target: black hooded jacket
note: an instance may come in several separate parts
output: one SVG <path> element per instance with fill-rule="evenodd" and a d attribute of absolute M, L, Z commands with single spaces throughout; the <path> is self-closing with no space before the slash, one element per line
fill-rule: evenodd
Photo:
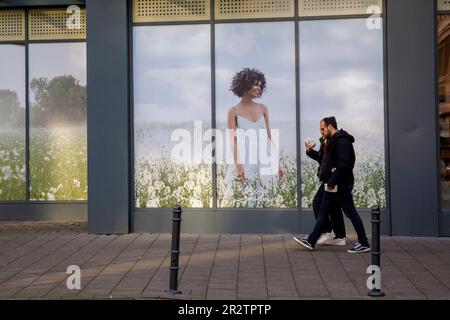
<path fill-rule="evenodd" d="M 311 150 L 307 151 L 307 155 L 313 159 L 319 162 L 318 176 L 320 181 L 325 182 L 330 188 L 334 188 L 335 185 L 344 184 L 353 184 L 354 182 L 353 170 L 355 162 L 355 154 L 353 144 L 355 140 L 353 136 L 341 129 L 334 134 L 325 145 L 322 138 L 320 138 L 321 146 L 319 151 Z"/>
<path fill-rule="evenodd" d="M 321 164 L 323 159 L 324 153 L 324 141 L 325 141 L 322 137 L 319 139 L 320 143 L 320 147 L 319 151 L 317 151 L 313 149 L 307 150 L 306 153 L 310 158 L 318 162 L 319 163 L 319 167 L 317 172 L 317 176 L 318 176 L 320 180 L 320 176 Z M 326 182 L 326 180 L 324 181 L 321 180 L 319 181 Z"/>

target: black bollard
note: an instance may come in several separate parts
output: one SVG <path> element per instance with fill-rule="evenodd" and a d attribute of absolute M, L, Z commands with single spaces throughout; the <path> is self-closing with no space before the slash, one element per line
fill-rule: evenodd
<path fill-rule="evenodd" d="M 380 268 L 380 260 L 381 256 L 380 245 L 380 206 L 376 205 L 372 207 L 372 246 L 371 250 L 372 258 L 372 265 Z M 374 297 L 380 297 L 385 296 L 385 293 L 381 291 L 381 288 L 374 288 L 369 291 L 368 295 Z"/>
<path fill-rule="evenodd" d="M 173 209 L 173 215 L 172 222 L 173 220 L 172 233 L 171 258 L 170 275 L 170 283 L 168 292 L 172 294 L 178 294 L 183 293 L 177 289 L 178 283 L 179 258 L 180 249 L 179 251 L 180 243 L 180 234 L 181 216 L 182 210 L 181 206 L 177 204 Z"/>

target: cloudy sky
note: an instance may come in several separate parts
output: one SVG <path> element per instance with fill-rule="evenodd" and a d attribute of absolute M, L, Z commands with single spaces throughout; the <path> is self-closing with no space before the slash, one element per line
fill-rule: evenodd
<path fill-rule="evenodd" d="M 338 20 L 300 21 L 300 70 L 301 132 L 302 139 L 310 136 L 316 139 L 319 135 L 318 120 L 329 115 L 336 115 L 339 125 L 352 132 L 364 132 L 361 128 L 369 128 L 371 133 L 375 133 L 377 142 L 383 144 L 383 65 L 382 30 L 368 30 L 365 19 L 336 19 Z M 173 123 L 199 120 L 211 120 L 210 67 L 210 25 L 183 25 L 179 26 L 134 27 L 134 91 L 136 123 L 155 122 Z M 240 100 L 229 91 L 230 82 L 234 74 L 245 67 L 254 67 L 265 73 L 267 82 L 267 92 L 258 100 L 268 106 L 273 127 L 282 126 L 281 143 L 295 149 L 295 22 L 260 22 L 256 23 L 235 23 L 217 24 L 215 28 L 216 100 L 217 127 L 225 126 L 227 111 Z"/>
<path fill-rule="evenodd" d="M 383 117 L 382 66 L 382 32 L 367 29 L 365 19 L 338 19 L 338 20 L 304 21 L 300 23 L 301 116 L 302 122 L 316 121 L 323 116 L 334 114 L 346 123 L 344 119 L 382 121 Z M 164 121 L 209 120 L 211 100 L 210 85 L 210 38 L 209 25 L 134 27 L 134 56 L 135 116 L 137 122 Z M 240 101 L 228 89 L 233 74 L 245 67 L 256 67 L 267 75 L 267 91 L 260 100 L 268 106 L 273 120 L 289 120 L 295 117 L 294 22 L 277 22 L 271 23 L 216 24 L 216 79 L 217 121 L 225 121 L 228 108 Z M 30 44 L 30 78 L 44 76 L 50 79 L 61 74 L 73 74 L 84 86 L 86 82 L 86 52 L 84 43 Z M 0 45 L 0 88 L 17 90 L 20 102 L 24 106 L 24 47 L 19 45 Z"/>
<path fill-rule="evenodd" d="M 324 117 L 332 115 L 336 116 L 339 128 L 343 128 L 355 137 L 356 167 L 365 161 L 368 166 L 363 169 L 361 178 L 365 180 L 372 165 L 372 161 L 379 161 L 382 167 L 384 156 L 384 132 L 383 65 L 383 53 L 382 30 L 369 30 L 366 25 L 366 19 L 337 19 L 339 20 L 305 21 L 300 22 L 300 105 L 301 157 L 306 159 L 303 140 L 311 136 L 318 144 L 319 130 L 319 121 Z M 301 166 L 302 175 L 308 168 Z"/>
<path fill-rule="evenodd" d="M 239 103 L 240 99 L 232 94 L 229 89 L 233 75 L 245 67 L 256 68 L 263 72 L 266 78 L 266 91 L 258 101 L 267 105 L 271 120 L 292 121 L 295 117 L 295 43 L 294 22 L 280 22 L 272 23 L 262 22 L 256 23 L 222 24 L 216 26 L 216 73 L 217 117 L 218 121 L 224 121 L 230 107 Z"/>
<path fill-rule="evenodd" d="M 49 80 L 57 76 L 66 75 L 71 75 L 80 81 L 80 85 L 86 85 L 86 43 L 50 43 L 30 44 L 29 49 L 29 75 L 30 81 L 34 78 L 45 77 Z M 34 102 L 34 95 L 30 89 L 30 100 Z"/>
<path fill-rule="evenodd" d="M 208 25 L 187 26 L 134 27 L 134 80 L 135 122 L 155 121 L 166 121 L 171 122 L 210 119 L 211 99 L 210 90 L 210 34 Z M 216 26 L 216 108 L 218 121 L 226 121 L 226 114 L 229 108 L 238 103 L 240 99 L 234 96 L 229 90 L 231 80 L 234 74 L 245 67 L 256 67 L 266 74 L 268 85 L 267 92 L 260 100 L 273 110 L 273 118 L 288 120 L 295 114 L 294 24 L 289 21 L 279 23 L 254 23 L 224 24 Z"/>
<path fill-rule="evenodd" d="M 29 70 L 30 81 L 35 77 L 47 77 L 50 81 L 53 77 L 66 74 L 70 74 L 79 80 L 81 85 L 86 85 L 86 43 L 42 43 L 40 44 L 30 44 L 29 49 Z M 7 89 L 16 91 L 22 107 L 25 107 L 25 47 L 22 45 L 0 45 L 0 89 Z M 32 92 L 30 92 L 30 99 L 34 100 Z"/>
<path fill-rule="evenodd" d="M 366 26 L 366 19 L 306 21 L 300 23 L 300 35 L 301 42 L 300 49 L 300 95 L 302 136 L 311 136 L 315 137 L 319 135 L 318 121 L 325 116 L 335 115 L 338 121 L 338 125 L 349 130 L 357 130 L 361 127 L 375 127 L 382 135 L 383 119 L 383 61 L 382 30 L 369 30 Z"/>
<path fill-rule="evenodd" d="M 25 47 L 22 45 L 0 45 L 0 89 L 8 89 L 16 92 L 21 106 L 25 108 Z"/>
<path fill-rule="evenodd" d="M 308 21 L 300 22 L 300 55 L 302 120 L 313 121 L 325 114 L 336 114 L 346 119 L 350 114 L 353 119 L 383 119 L 381 104 L 382 100 L 382 30 L 367 30 L 365 19 L 338 20 Z M 184 121 L 188 119 L 210 119 L 210 38 L 209 25 L 134 27 L 134 76 L 136 121 Z M 245 67 L 255 67 L 264 72 L 267 78 L 267 91 L 260 100 L 268 106 L 274 120 L 288 120 L 295 116 L 294 22 L 277 22 L 273 23 L 241 23 L 216 25 L 216 92 L 217 120 L 226 119 L 226 111 L 240 100 L 229 91 L 229 85 L 233 74 Z"/>
<path fill-rule="evenodd" d="M 211 105 L 210 40 L 209 25 L 200 25 L 170 26 L 134 27 L 134 78 L 134 105 L 135 123 L 152 121 L 171 122 L 202 120 L 211 120 Z"/>

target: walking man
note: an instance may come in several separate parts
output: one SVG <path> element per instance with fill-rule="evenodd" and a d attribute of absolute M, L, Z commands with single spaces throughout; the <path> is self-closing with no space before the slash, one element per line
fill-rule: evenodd
<path fill-rule="evenodd" d="M 347 243 L 345 239 L 346 235 L 345 226 L 341 209 L 337 200 L 333 198 L 330 205 L 329 217 L 328 215 L 325 220 L 323 232 L 317 242 L 320 246 L 322 244 L 343 246 Z M 314 197 L 312 205 L 313 205 L 313 209 L 316 220 L 317 220 L 320 206 L 322 202 L 323 195 L 325 191 L 324 185 L 327 181 L 320 177 L 322 162 L 323 160 L 328 158 L 327 149 L 328 138 L 324 138 L 324 132 L 321 132 L 322 137 L 320 139 L 320 147 L 319 151 L 314 150 L 314 142 L 310 141 L 305 141 L 306 155 L 319 163 L 319 166 L 317 175 L 321 181 L 321 183 Z"/>
<path fill-rule="evenodd" d="M 354 137 L 343 130 L 338 130 L 335 117 L 328 117 L 321 120 L 320 125 L 320 130 L 323 137 L 329 139 L 326 148 L 327 158 L 322 160 L 319 174 L 321 181 L 328 181 L 324 185 L 324 191 L 322 201 L 319 208 L 318 217 L 314 229 L 306 238 L 294 237 L 293 239 L 302 246 L 312 251 L 323 231 L 334 199 L 336 199 L 346 216 L 350 219 L 358 237 L 358 242 L 356 242 L 352 249 L 346 251 L 350 253 L 358 253 L 369 252 L 370 248 L 362 221 L 355 207 L 353 199 L 352 192 L 354 181 L 353 171 L 355 160 L 355 153 L 353 147 Z"/>

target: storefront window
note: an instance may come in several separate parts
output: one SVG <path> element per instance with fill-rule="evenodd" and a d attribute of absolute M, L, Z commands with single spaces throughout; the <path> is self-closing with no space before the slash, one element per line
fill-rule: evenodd
<path fill-rule="evenodd" d="M 440 166 L 441 188 L 441 207 L 447 209 L 450 207 L 450 74 L 449 70 L 450 50 L 450 16 L 446 15 L 440 15 L 438 18 L 438 50 L 439 90 L 439 113 L 440 139 Z"/>
<path fill-rule="evenodd" d="M 134 136 L 135 194 L 136 206 L 140 208 L 172 208 L 177 202 L 185 208 L 212 208 L 212 179 L 211 150 L 211 139 L 206 137 L 207 130 L 211 128 L 211 114 L 210 29 L 209 25 L 181 25 L 179 26 L 145 26 L 135 27 L 133 36 L 134 42 Z"/>
<path fill-rule="evenodd" d="M 384 140 L 383 63 L 383 42 L 381 29 L 368 29 L 367 19 L 338 19 L 340 20 L 302 21 L 299 26 L 300 52 L 300 127 L 302 141 L 311 137 L 319 146 L 319 123 L 322 118 L 332 115 L 336 117 L 338 126 L 353 135 L 355 139 L 356 162 L 354 171 L 355 181 L 353 192 L 355 205 L 360 208 L 368 208 L 376 204 L 385 207 L 385 163 Z M 303 142 L 301 145 L 302 207 L 311 207 L 314 194 L 318 186 L 317 171 L 317 163 L 306 157 Z"/>
<path fill-rule="evenodd" d="M 26 191 L 25 154 L 25 45 L 8 45 L 4 44 L 0 46 L 0 201 L 15 200 L 25 200 Z"/>
<path fill-rule="evenodd" d="M 86 43 L 34 43 L 29 45 L 30 135 L 30 200 L 87 200 L 87 146 L 86 107 Z"/>
<path fill-rule="evenodd" d="M 289 1 L 289 12 L 279 13 L 284 6 L 269 7 L 258 1 L 253 2 L 265 12 L 248 10 L 246 1 L 238 1 L 225 13 L 219 2 L 215 2 L 213 22 L 206 9 L 197 14 L 187 9 L 187 4 L 196 5 L 189 1 L 184 5 L 172 4 L 178 9 L 163 17 L 156 14 L 165 7 L 155 3 L 152 10 L 140 11 L 136 1 L 133 21 L 134 179 L 135 204 L 137 208 L 172 208 L 177 202 L 187 208 L 310 208 L 313 196 L 319 184 L 316 174 L 317 164 L 305 156 L 303 142 L 307 137 L 318 141 L 320 119 L 334 114 L 340 127 L 354 135 L 356 156 L 354 198 L 358 208 L 368 208 L 376 204 L 386 207 L 385 192 L 383 42 L 381 17 L 337 19 L 328 17 L 320 20 L 315 16 L 367 14 L 366 8 L 350 9 L 343 4 L 337 7 L 312 11 L 302 2 Z M 236 88 L 247 81 L 256 93 L 248 101 Z M 303 20 L 292 21 L 296 9 Z M 183 140 L 189 142 L 187 148 L 179 145 Z M 215 139 L 211 148 L 211 131 Z M 296 178 L 301 175 L 301 184 Z"/>

